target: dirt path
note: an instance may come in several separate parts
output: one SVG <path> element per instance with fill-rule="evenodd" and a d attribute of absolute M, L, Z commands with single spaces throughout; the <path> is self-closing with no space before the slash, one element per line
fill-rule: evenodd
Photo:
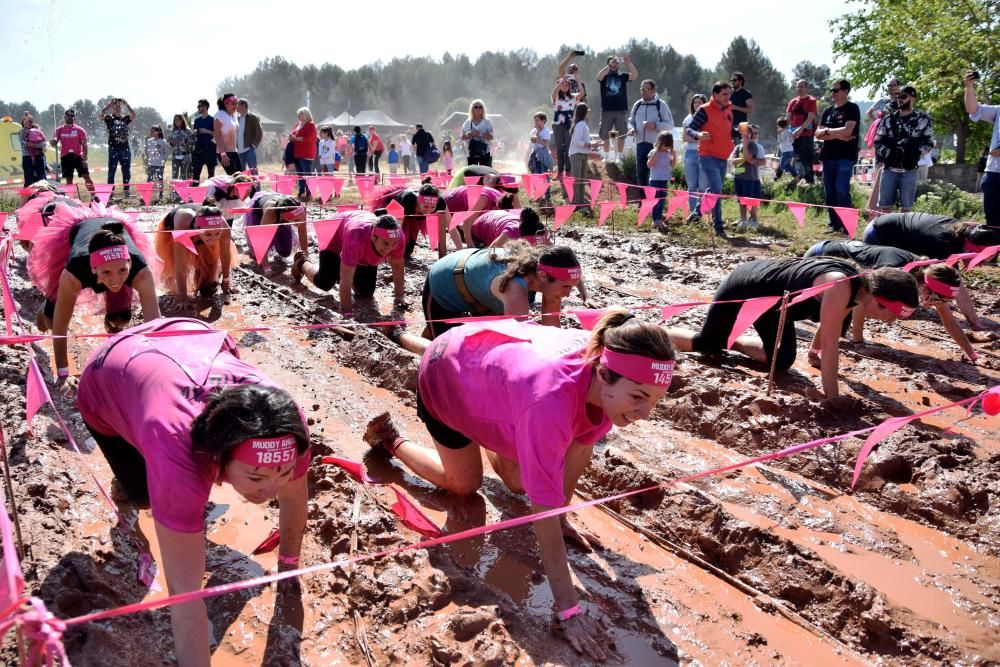
<path fill-rule="evenodd" d="M 981 663 L 1000 660 L 1000 529 L 998 419 L 976 414 L 954 427 L 963 414 L 953 410 L 897 432 L 873 454 L 855 493 L 850 493 L 850 472 L 861 441 L 850 440 L 802 455 L 611 504 L 614 516 L 592 507 L 578 517 L 607 547 L 594 553 L 570 551 L 573 571 L 589 602 L 606 616 L 616 639 L 616 664 L 731 663 Z M 427 550 L 419 550 L 302 580 L 302 607 L 268 587 L 209 600 L 217 647 L 213 664 L 580 664 L 580 658 L 549 634 L 551 599 L 528 527 Z M 872 326 L 867 349 L 844 352 L 843 379 L 863 400 L 859 414 L 832 414 L 805 395 L 819 374 L 800 361 L 765 398 L 766 372 L 731 355 L 711 364 L 692 356 L 684 360 L 668 398 L 647 424 L 613 432 L 600 446 L 580 491 L 594 497 L 639 487 L 820 437 L 873 425 L 885 418 L 964 398 L 1000 382 L 1000 364 L 994 357 L 978 368 L 961 362 L 956 346 L 931 342 L 924 334 L 942 333 L 935 321 L 918 319 L 902 329 Z M 60 618 L 140 600 L 146 593 L 134 583 L 136 552 L 113 525 L 86 471 L 109 483 L 111 475 L 100 454 L 73 455 L 47 409 L 35 420 L 33 438 L 23 431 L 25 350 L 0 347 L 2 421 L 10 446 L 19 518 L 31 551 L 25 563 L 30 587 Z M 386 410 L 401 416 L 407 435 L 429 441 L 413 410 L 416 359 L 369 329 L 347 340 L 330 331 L 276 331 L 237 335 L 242 355 L 291 391 L 309 418 L 318 450 L 360 460 L 366 450 L 360 438 L 368 418 Z M 578 252 L 597 300 L 629 306 L 708 298 L 730 266 L 765 251 L 759 246 L 721 252 L 670 246 L 650 235 L 631 237 L 570 229 L 558 236 Z M 361 488 L 338 468 L 315 462 L 310 477 L 312 492 L 303 562 L 311 564 L 421 541 L 387 510 L 394 499 L 385 487 Z M 277 524 L 277 508 L 244 504 L 225 486 L 214 495 L 208 512 L 209 584 L 240 580 L 274 569 L 276 555 L 246 556 Z M 197 314 L 223 327 L 276 326 L 331 320 L 336 297 L 289 285 L 287 274 L 237 277 L 241 293 L 229 302 L 203 303 Z M 74 664 L 170 664 L 169 613 L 159 610 L 80 627 L 67 633 L 66 644 Z M 528 507 L 490 475 L 476 498 L 460 503 L 377 457 L 366 462 L 373 477 L 400 484 L 447 533 L 516 515 Z M 32 322 L 41 300 L 24 280 L 22 255 L 11 277 L 22 316 Z M 423 247 L 407 273 L 407 295 L 416 304 L 431 255 Z M 87 438 L 70 400 L 55 399 L 81 445 Z M 97 341 L 85 338 L 72 343 L 73 364 L 79 369 Z M 392 306 L 389 276 L 381 272 L 377 300 L 383 314 Z M 1000 315 L 996 293 L 978 293 L 981 309 L 994 319 Z M 126 505 L 144 537 L 152 537 L 151 517 Z M 74 331 L 99 331 L 101 319 L 85 315 Z M 694 309 L 670 322 L 697 325 L 704 313 Z M 49 347 L 32 347 L 43 367 L 49 366 Z M 997 355 L 997 341 L 980 346 Z"/>

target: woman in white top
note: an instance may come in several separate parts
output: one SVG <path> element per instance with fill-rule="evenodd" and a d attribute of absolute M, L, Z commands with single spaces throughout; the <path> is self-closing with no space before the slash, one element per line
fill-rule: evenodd
<path fill-rule="evenodd" d="M 467 165 L 480 165 L 492 167 L 491 142 L 494 138 L 493 134 L 494 128 L 487 116 L 484 102 L 480 99 L 471 101 L 467 121 L 463 124 L 461 139 L 468 142 Z"/>
<path fill-rule="evenodd" d="M 707 178 L 701 168 L 698 152 L 698 141 L 689 137 L 686 131 L 681 133 L 685 144 L 684 161 L 684 173 L 689 195 L 689 213 L 688 221 L 700 220 L 700 196 L 697 194 L 702 192 L 708 187 Z M 701 106 L 707 103 L 707 97 L 703 94 L 696 94 L 691 97 L 689 105 L 689 114 L 683 119 L 682 128 L 686 130 L 692 121 L 695 111 Z"/>
<path fill-rule="evenodd" d="M 586 193 L 587 177 L 587 161 L 593 148 L 596 144 L 591 141 L 589 127 L 586 121 L 588 116 L 589 109 L 585 103 L 578 103 L 575 107 L 572 127 L 570 136 L 569 153 L 571 176 L 575 179 L 572 203 L 589 207 L 584 210 L 585 215 L 590 215 L 589 204 Z"/>
<path fill-rule="evenodd" d="M 557 178 L 562 178 L 565 172 L 570 170 L 568 154 L 570 129 L 571 130 L 574 109 L 577 103 L 577 95 L 571 91 L 569 81 L 564 78 L 560 78 L 552 92 L 553 116 L 553 122 L 552 126 L 557 170 Z"/>
<path fill-rule="evenodd" d="M 243 169 L 237 147 L 238 116 L 237 111 L 237 96 L 233 93 L 227 93 L 217 100 L 217 105 L 219 110 L 214 118 L 214 137 L 219 160 L 227 175 L 231 175 Z"/>

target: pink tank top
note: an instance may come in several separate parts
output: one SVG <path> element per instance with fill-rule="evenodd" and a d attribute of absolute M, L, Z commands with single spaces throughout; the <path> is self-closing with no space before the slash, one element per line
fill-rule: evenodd
<path fill-rule="evenodd" d="M 472 232 L 474 239 L 478 242 L 488 246 L 505 232 L 512 239 L 520 239 L 520 221 L 519 217 L 506 210 L 493 210 L 482 214 L 473 222 Z"/>

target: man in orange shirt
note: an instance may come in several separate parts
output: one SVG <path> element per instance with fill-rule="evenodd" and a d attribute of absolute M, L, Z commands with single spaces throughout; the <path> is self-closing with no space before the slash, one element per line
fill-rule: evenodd
<path fill-rule="evenodd" d="M 734 147 L 732 137 L 733 119 L 730 98 L 732 87 L 724 81 L 717 81 L 713 87 L 711 100 L 697 109 L 686 131 L 689 137 L 698 141 L 699 163 L 707 178 L 708 184 L 707 192 L 721 195 L 727 167 L 728 158 Z M 726 237 L 723 224 L 721 199 L 717 199 L 713 211 L 713 224 L 716 236 Z"/>

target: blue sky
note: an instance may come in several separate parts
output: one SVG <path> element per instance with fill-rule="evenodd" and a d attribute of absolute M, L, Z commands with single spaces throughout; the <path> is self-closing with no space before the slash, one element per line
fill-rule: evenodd
<path fill-rule="evenodd" d="M 780 71 L 789 76 L 792 66 L 803 59 L 832 65 L 830 19 L 849 11 L 845 0 L 805 6 L 766 0 L 751 3 L 719 0 L 703 18 L 679 10 L 697 10 L 698 4 L 673 3 L 653 12 L 633 11 L 641 5 L 627 3 L 503 2 L 472 4 L 468 2 L 380 2 L 367 14 L 363 3 L 313 2 L 282 3 L 253 0 L 220 3 L 203 0 L 184 2 L 30 0 L 5 3 L 0 58 L 6 65 L 0 99 L 32 102 L 41 106 L 116 93 L 136 105 L 153 106 L 165 114 L 192 107 L 194 99 L 214 96 L 216 85 L 227 75 L 247 73 L 262 59 L 278 55 L 302 65 L 332 62 L 346 68 L 395 57 L 466 53 L 474 58 L 483 51 L 529 48 L 545 55 L 561 44 L 579 42 L 595 50 L 623 44 L 633 37 L 671 45 L 681 53 L 694 55 L 704 66 L 714 66 L 732 38 L 739 34 L 756 40 Z M 601 14 L 602 7 L 615 11 Z"/>

